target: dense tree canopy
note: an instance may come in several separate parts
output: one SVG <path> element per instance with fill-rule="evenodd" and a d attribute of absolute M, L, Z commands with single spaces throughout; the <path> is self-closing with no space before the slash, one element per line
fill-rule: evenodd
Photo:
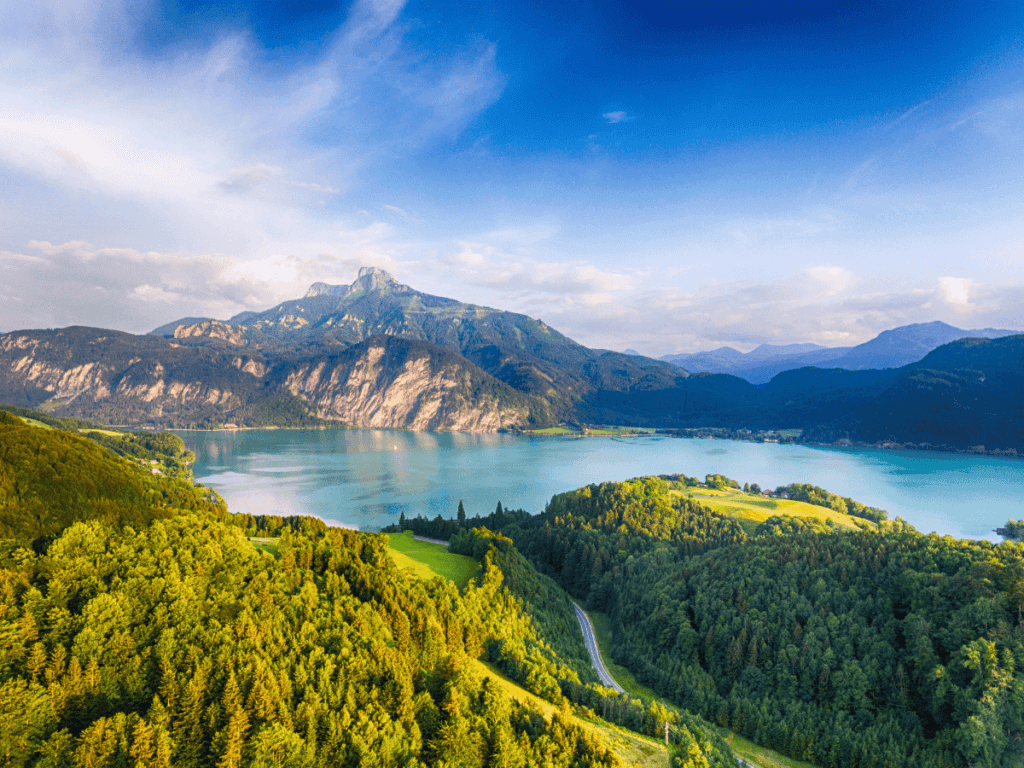
<path fill-rule="evenodd" d="M 581 659 L 562 660 L 539 630 L 555 631 L 567 598 L 553 582 L 541 579 L 505 538 L 467 544 L 482 561 L 481 573 L 462 590 L 440 577 L 426 583 L 400 572 L 389 557 L 387 538 L 329 527 L 315 518 L 230 516 L 209 492 L 149 471 L 80 436 L 28 425 L 0 412 L 0 514 L 9 526 L 0 540 L 0 760 L 4 765 L 115 768 L 275 766 L 551 766 L 618 766 L 618 758 L 571 714 L 570 699 L 586 715 L 592 706 L 616 702 L 616 719 L 643 733 L 670 723 L 673 742 L 709 765 L 725 767 L 733 762 L 729 748 L 702 730 L 698 719 L 625 701 L 581 680 L 574 668 Z M 547 717 L 533 706 L 512 700 L 494 677 L 483 677 L 479 658 L 560 707 Z M 550 593 L 527 608 L 504 583 L 507 573 L 519 593 L 541 585 Z M 269 552 L 256 548 L 248 536 L 274 541 Z"/>
<path fill-rule="evenodd" d="M 156 518 L 168 517 L 185 510 L 225 513 L 222 503 L 212 492 L 194 487 L 186 478 L 172 479 L 159 476 L 149 467 L 119 457 L 95 442 L 79 435 L 30 426 L 16 416 L 0 410 L 0 538 L 13 538 L 24 544 L 37 543 L 38 549 L 74 521 L 92 519 L 139 527 Z M 154 435 L 150 439 L 158 442 L 162 436 Z"/>
<path fill-rule="evenodd" d="M 554 497 L 542 516 L 509 518 L 500 529 L 543 572 L 551 576 L 576 597 L 610 614 L 614 632 L 613 657 L 667 699 L 788 755 L 830 768 L 911 768 L 917 766 L 1010 766 L 1024 763 L 1024 545 L 924 536 L 900 521 L 886 522 L 878 512 L 810 485 L 786 487 L 812 503 L 845 505 L 846 512 L 879 518 L 880 526 L 855 532 L 784 516 L 769 518 L 748 538 L 735 522 L 669 492 L 669 485 L 655 477 L 591 486 Z"/>

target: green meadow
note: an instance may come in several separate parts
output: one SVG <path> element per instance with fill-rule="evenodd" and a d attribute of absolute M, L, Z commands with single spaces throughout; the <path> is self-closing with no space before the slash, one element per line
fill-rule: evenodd
<path fill-rule="evenodd" d="M 400 533 L 385 534 L 389 539 L 391 556 L 400 569 L 409 571 L 421 579 L 428 580 L 436 576 L 441 576 L 454 582 L 462 589 L 477 572 L 480 565 L 474 560 L 466 556 L 449 553 L 446 546 L 414 539 L 412 531 L 407 530 Z"/>
<path fill-rule="evenodd" d="M 733 517 L 749 535 L 762 523 L 770 517 L 782 515 L 815 520 L 822 522 L 831 521 L 837 528 L 857 529 L 875 527 L 875 523 L 827 508 L 800 501 L 772 498 L 748 494 L 736 489 L 719 490 L 710 488 L 690 487 L 683 489 L 673 489 L 669 493 L 693 499 L 708 507 L 717 513 Z"/>

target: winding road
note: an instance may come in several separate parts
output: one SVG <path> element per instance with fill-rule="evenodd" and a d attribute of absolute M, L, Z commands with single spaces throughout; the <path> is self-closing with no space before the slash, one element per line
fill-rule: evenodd
<path fill-rule="evenodd" d="M 602 684 L 620 693 L 626 693 L 611 676 L 604 665 L 599 653 L 596 637 L 588 615 L 573 601 L 573 606 L 583 634 L 586 647 L 591 658 L 593 668 L 597 671 Z"/>

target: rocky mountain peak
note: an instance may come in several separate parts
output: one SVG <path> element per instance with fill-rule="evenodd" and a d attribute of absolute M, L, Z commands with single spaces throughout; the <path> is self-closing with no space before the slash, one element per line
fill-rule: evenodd
<path fill-rule="evenodd" d="M 384 270 L 373 266 L 361 267 L 355 280 L 351 285 L 332 285 L 322 282 L 317 282 L 311 285 L 305 296 L 307 298 L 321 296 L 345 296 L 353 293 L 389 290 L 403 292 L 411 290 L 406 286 L 397 282 L 391 274 Z"/>
<path fill-rule="evenodd" d="M 387 271 L 371 266 L 360 267 L 358 275 L 351 287 L 353 291 L 361 289 L 366 291 L 379 290 L 387 288 L 393 289 L 402 287 Z"/>

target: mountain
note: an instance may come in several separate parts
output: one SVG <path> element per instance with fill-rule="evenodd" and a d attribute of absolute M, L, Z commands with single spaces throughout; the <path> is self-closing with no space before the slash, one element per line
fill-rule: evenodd
<path fill-rule="evenodd" d="M 237 343 L 262 351 L 342 349 L 380 335 L 423 341 L 461 355 L 487 373 L 520 392 L 547 400 L 558 418 L 593 420 L 592 403 L 602 399 L 603 393 L 644 393 L 677 389 L 687 374 L 671 364 L 640 356 L 587 348 L 537 320 L 524 315 L 465 303 L 420 292 L 398 282 L 384 270 L 365 266 L 351 285 L 343 286 L 315 283 L 303 298 L 287 301 L 262 313 L 245 312 L 215 326 L 193 317 L 156 328 L 151 334 L 167 337 L 188 335 L 193 340 L 224 338 L 226 326 L 237 332 Z"/>
<path fill-rule="evenodd" d="M 894 329 L 819 366 L 782 371 L 761 387 L 733 374 L 688 373 L 665 361 L 584 347 L 534 318 L 420 293 L 376 269 L 364 268 L 351 286 L 313 284 L 305 296 L 260 313 L 245 312 L 226 321 L 190 317 L 145 336 L 79 327 L 0 334 L 0 402 L 106 423 L 171 427 L 352 425 L 366 427 L 480 432 L 544 427 L 562 422 L 670 428 L 804 429 L 809 440 L 920 443 L 963 449 L 978 445 L 1024 451 L 1024 430 L 1019 416 L 1022 368 L 1016 346 L 1024 336 L 955 341 L 921 355 L 925 359 L 898 367 L 863 368 L 913 358 L 949 335 L 1010 333 L 992 329 L 972 333 L 936 323 Z M 838 354 L 836 349 L 765 345 L 745 355 L 727 347 L 715 352 L 720 360 L 768 366 Z"/>
<path fill-rule="evenodd" d="M 1020 331 L 985 328 L 987 329 L 964 330 L 937 321 L 929 323 L 907 325 L 883 332 L 873 339 L 853 348 L 842 357 L 833 362 L 833 366 L 853 370 L 896 368 L 921 360 L 925 355 L 943 345 L 965 338 L 982 338 L 991 339 L 1014 335 Z"/>
<path fill-rule="evenodd" d="M 79 327 L 58 330 L 22 331 L 0 335 L 0 402 L 48 410 L 59 415 L 86 418 L 105 423 L 190 427 L 229 424 L 253 426 L 307 426 L 343 422 L 357 426 L 481 432 L 551 423 L 547 403 L 505 385 L 460 356 L 428 343 L 380 335 L 346 348 L 336 345 L 326 349 L 282 350 L 241 349 L 222 338 L 186 336 L 172 339 Z"/>
<path fill-rule="evenodd" d="M 1024 391 L 1024 334 L 993 339 L 972 338 L 957 340 L 936 349 L 917 362 L 901 368 L 889 386 L 859 407 L 853 407 L 821 428 L 822 437 L 839 436 L 865 442 L 894 442 L 924 444 L 940 447 L 998 449 L 1024 452 L 1024 407 L 1021 402 Z"/>
<path fill-rule="evenodd" d="M 763 345 L 748 353 L 742 353 L 730 347 L 723 347 L 713 351 L 687 354 L 667 355 L 659 359 L 681 366 L 692 372 L 705 371 L 739 376 L 755 384 L 764 384 L 783 371 L 812 366 L 853 370 L 897 368 L 919 360 L 931 351 L 944 344 L 963 338 L 996 338 L 1015 334 L 1019 331 L 992 328 L 964 330 L 937 321 L 932 323 L 912 324 L 885 331 L 873 339 L 857 346 L 828 348 L 813 344 Z"/>
<path fill-rule="evenodd" d="M 662 403 L 675 422 L 686 428 L 712 427 L 755 430 L 802 429 L 804 442 L 854 441 L 871 444 L 891 443 L 957 450 L 979 450 L 1024 453 L 1024 334 L 991 339 L 965 338 L 943 345 L 916 362 L 898 368 L 856 370 L 808 367 L 781 372 L 760 388 L 737 377 L 721 374 L 691 374 L 684 387 L 689 396 L 683 405 L 666 397 Z"/>

